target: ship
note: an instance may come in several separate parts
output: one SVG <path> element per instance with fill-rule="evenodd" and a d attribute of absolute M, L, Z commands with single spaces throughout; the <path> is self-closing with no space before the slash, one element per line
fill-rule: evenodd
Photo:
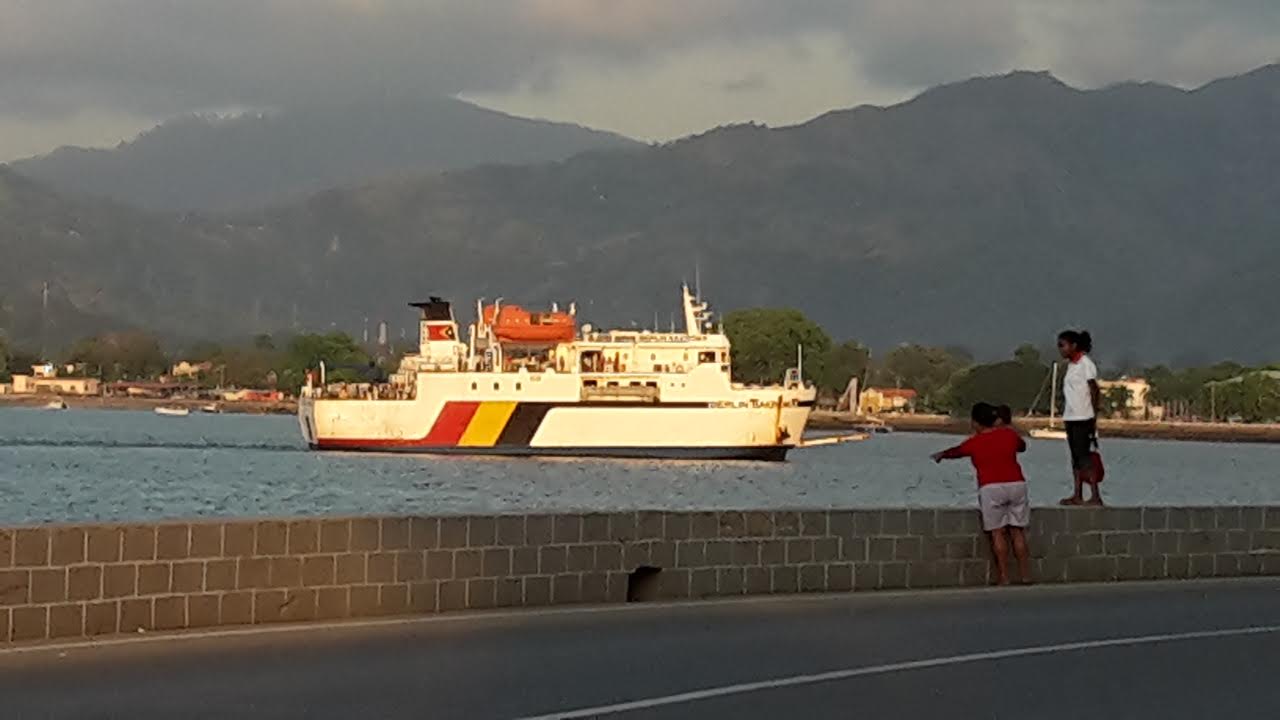
<path fill-rule="evenodd" d="M 450 302 L 438 297 L 409 305 L 419 310 L 419 351 L 406 355 L 385 382 L 329 382 L 324 364 L 309 373 L 299 399 L 298 419 L 305 442 L 311 449 L 326 451 L 523 456 L 554 456 L 779 461 L 800 444 L 816 397 L 816 388 L 802 378 L 802 357 L 773 385 L 735 383 L 732 377 L 730 339 L 714 324 L 708 305 L 685 286 L 681 288 L 684 331 L 632 330 L 597 331 L 588 324 L 578 325 L 575 306 L 538 313 L 513 304 L 479 302 L 464 343 Z"/>

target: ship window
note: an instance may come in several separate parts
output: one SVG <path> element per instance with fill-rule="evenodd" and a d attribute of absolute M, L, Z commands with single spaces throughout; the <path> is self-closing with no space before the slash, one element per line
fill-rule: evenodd
<path fill-rule="evenodd" d="M 583 387 L 597 387 L 597 380 L 583 380 Z"/>
<path fill-rule="evenodd" d="M 518 391 L 522 390 L 522 384 L 518 381 L 515 385 L 515 389 Z"/>
<path fill-rule="evenodd" d="M 608 387 L 619 387 L 618 382 L 614 381 L 610 381 L 606 383 Z"/>
<path fill-rule="evenodd" d="M 707 363 L 714 363 L 716 360 L 716 352 L 700 352 L 698 360 L 700 364 Z"/>
<path fill-rule="evenodd" d="M 656 360 L 656 355 L 655 353 L 651 353 L 651 361 L 654 360 Z"/>
<path fill-rule="evenodd" d="M 478 387 L 477 383 L 473 382 L 472 384 L 471 382 L 471 390 L 475 392 L 478 388 Z"/>
<path fill-rule="evenodd" d="M 689 357 L 688 352 L 684 352 L 686 353 L 683 353 L 683 360 L 688 361 L 689 359 Z"/>
<path fill-rule="evenodd" d="M 658 383 L 656 382 L 651 381 L 645 383 L 646 388 L 647 387 L 654 388 L 658 388 Z"/>
<path fill-rule="evenodd" d="M 640 386 L 640 382 L 636 381 L 632 381 L 628 384 L 632 387 L 638 387 Z"/>
<path fill-rule="evenodd" d="M 493 385 L 493 389 L 497 392 L 500 388 L 500 384 L 496 381 Z"/>

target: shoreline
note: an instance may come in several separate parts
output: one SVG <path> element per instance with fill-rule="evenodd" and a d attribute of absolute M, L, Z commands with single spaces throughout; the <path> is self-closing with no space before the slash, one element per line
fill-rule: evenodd
<path fill-rule="evenodd" d="M 168 399 L 110 396 L 4 395 L 0 395 L 0 408 L 41 408 L 52 400 L 61 399 L 71 409 L 149 411 L 162 407 L 183 407 L 194 413 L 201 412 L 202 407 L 213 405 L 218 408 L 217 414 L 289 415 L 297 413 L 297 401 L 292 399 L 274 402 L 239 401 L 235 402 L 188 399 Z"/>
<path fill-rule="evenodd" d="M 1252 443 L 1280 443 L 1280 424 L 1240 424 L 1197 422 L 1165 422 L 1101 419 L 1099 423 L 1099 433 L 1103 438 Z M 894 431 L 967 435 L 971 430 L 969 420 L 941 415 L 905 415 L 887 415 L 876 418 Z M 846 429 L 867 424 L 865 419 L 856 418 L 847 414 L 814 410 L 808 426 L 813 429 Z M 1015 427 L 1023 431 L 1049 427 L 1048 418 L 1019 418 L 1015 420 Z"/>
<path fill-rule="evenodd" d="M 1101 419 L 1098 432 L 1104 437 L 1128 439 L 1254 443 L 1280 443 L 1280 424 L 1243 424 L 1192 422 L 1165 422 Z M 275 402 L 235 402 L 186 399 L 166 399 L 112 396 L 104 397 L 60 396 L 69 409 L 152 411 L 160 407 L 184 407 L 194 413 L 209 405 L 217 405 L 219 414 L 292 415 L 297 413 L 297 402 L 294 398 Z M 968 435 L 971 429 L 968 420 L 942 415 L 920 414 L 885 415 L 870 420 L 832 411 L 814 410 L 807 427 L 812 430 L 847 430 L 882 423 L 896 432 L 932 433 L 956 435 Z M 43 395 L 0 395 L 0 408 L 27 408 L 38 409 L 59 396 Z M 1048 418 L 1017 418 L 1015 424 L 1020 431 L 1049 427 Z"/>

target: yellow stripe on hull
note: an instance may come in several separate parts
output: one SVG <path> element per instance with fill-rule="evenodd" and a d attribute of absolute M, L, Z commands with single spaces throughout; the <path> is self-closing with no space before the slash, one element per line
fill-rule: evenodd
<path fill-rule="evenodd" d="M 464 433 L 458 442 L 458 446 L 471 447 L 491 447 L 495 445 L 516 407 L 517 402 L 482 402 L 477 409 Z"/>

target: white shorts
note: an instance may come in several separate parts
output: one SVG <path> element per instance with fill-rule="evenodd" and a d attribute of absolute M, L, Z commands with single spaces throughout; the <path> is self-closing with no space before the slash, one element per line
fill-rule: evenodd
<path fill-rule="evenodd" d="M 979 503 L 984 530 L 990 531 L 1009 526 L 1024 528 L 1028 526 L 1030 513 L 1029 498 L 1025 481 L 992 484 L 979 487 Z"/>

